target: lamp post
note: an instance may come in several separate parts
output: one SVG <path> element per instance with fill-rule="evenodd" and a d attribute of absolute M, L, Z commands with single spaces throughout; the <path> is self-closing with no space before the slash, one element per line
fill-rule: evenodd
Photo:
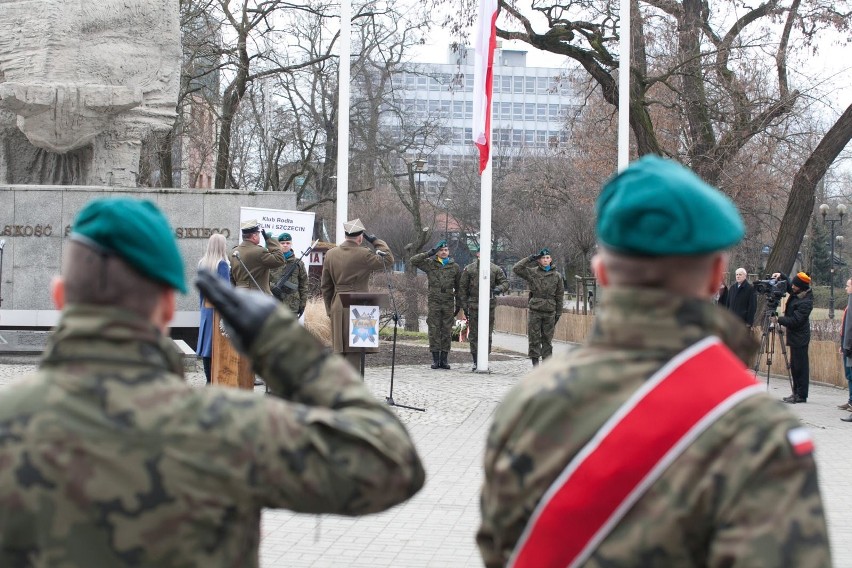
<path fill-rule="evenodd" d="M 821 204 L 819 208 L 824 224 L 829 224 L 831 233 L 830 246 L 830 287 L 829 308 L 828 315 L 829 319 L 834 319 L 834 303 L 835 305 L 834 290 L 835 270 L 834 263 L 835 233 L 835 224 L 841 224 L 846 211 L 846 206 L 842 204 L 837 205 L 838 219 L 830 219 L 827 217 L 830 207 L 826 204 Z"/>
<path fill-rule="evenodd" d="M 414 171 L 418 174 L 417 189 L 418 196 L 418 200 L 422 199 L 422 181 L 421 177 L 423 173 L 426 173 L 426 169 L 428 164 L 426 160 L 422 158 L 418 158 L 414 160 Z"/>

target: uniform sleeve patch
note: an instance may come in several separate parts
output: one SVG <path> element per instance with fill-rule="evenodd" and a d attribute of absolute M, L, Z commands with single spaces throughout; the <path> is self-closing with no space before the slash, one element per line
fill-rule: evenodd
<path fill-rule="evenodd" d="M 801 426 L 788 431 L 787 438 L 794 453 L 801 456 L 813 454 L 814 446 L 813 440 L 809 431 Z"/>

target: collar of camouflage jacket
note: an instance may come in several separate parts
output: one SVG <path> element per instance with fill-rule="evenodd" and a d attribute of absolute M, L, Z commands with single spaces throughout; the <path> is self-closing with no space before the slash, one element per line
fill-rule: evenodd
<path fill-rule="evenodd" d="M 163 334 L 148 321 L 128 311 L 115 308 L 90 305 L 67 305 L 64 310 L 59 323 L 48 343 L 41 361 L 41 366 L 59 365 L 71 362 L 113 363 L 117 366 L 144 366 L 157 367 L 183 378 L 183 368 L 181 358 L 171 339 Z"/>
<path fill-rule="evenodd" d="M 599 304 L 598 311 L 588 344 L 596 346 L 613 346 L 623 348 L 637 348 L 662 351 L 673 355 L 709 335 L 718 336 L 746 365 L 750 365 L 758 346 L 758 342 L 742 321 L 728 311 L 706 300 L 680 296 L 664 290 L 620 287 L 607 287 Z"/>

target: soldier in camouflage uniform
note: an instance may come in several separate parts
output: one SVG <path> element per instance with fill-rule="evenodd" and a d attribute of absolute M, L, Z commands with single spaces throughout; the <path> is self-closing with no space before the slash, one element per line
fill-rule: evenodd
<path fill-rule="evenodd" d="M 4 389 L 0 401 L 0 566 L 86 567 L 129 566 L 258 566 L 261 509 L 268 507 L 304 512 L 358 515 L 385 510 L 414 494 L 424 482 L 424 471 L 407 432 L 394 414 L 365 387 L 354 370 L 338 356 L 328 354 L 276 300 L 257 292 L 235 289 L 210 272 L 200 272 L 198 287 L 219 312 L 235 344 L 249 355 L 275 397 L 219 387 L 195 388 L 183 380 L 181 359 L 165 330 L 175 310 L 175 290 L 186 292 L 183 264 L 169 223 L 153 204 L 124 198 L 93 201 L 80 212 L 63 255 L 63 275 L 52 293 L 63 314 L 36 373 Z M 137 234 L 150 236 L 139 248 Z"/>
<path fill-rule="evenodd" d="M 540 358 L 545 359 L 552 355 L 552 340 L 556 326 L 562 314 L 564 287 L 561 274 L 553 268 L 550 250 L 544 247 L 538 253 L 522 259 L 513 266 L 513 273 L 528 282 L 529 287 L 528 338 L 528 353 L 533 366 L 537 366 Z"/>
<path fill-rule="evenodd" d="M 303 262 L 299 259 L 292 250 L 292 238 L 290 234 L 285 232 L 278 235 L 278 241 L 281 247 L 283 257 L 286 265 L 273 269 L 270 273 L 270 284 L 272 288 L 291 266 L 298 264 L 287 280 L 287 285 L 281 287 L 284 295 L 280 300 L 294 312 L 300 319 L 304 312 L 308 298 L 308 275 Z"/>
<path fill-rule="evenodd" d="M 468 337 L 473 363 L 472 371 L 477 370 L 478 320 L 478 302 L 479 250 L 476 251 L 477 260 L 464 267 L 460 281 L 460 291 L 462 306 L 469 328 Z M 489 306 L 489 354 L 491 349 L 496 307 L 496 296 L 506 293 L 509 288 L 509 283 L 502 269 L 494 263 L 490 263 L 489 283 L 491 288 L 491 294 Z"/>
<path fill-rule="evenodd" d="M 428 251 L 412 256 L 410 260 L 411 264 L 426 273 L 428 280 L 428 311 L 427 320 L 430 350 L 433 358 L 432 369 L 450 369 L 448 354 L 451 348 L 452 329 L 456 316 L 461 308 L 460 287 L 461 269 L 450 256 L 446 240 L 442 240 Z"/>
<path fill-rule="evenodd" d="M 599 252 L 592 264 L 604 291 L 591 335 L 582 347 L 548 360 L 520 382 L 499 405 L 487 440 L 478 543 L 486 567 L 565 566 L 568 553 L 575 565 L 591 567 L 686 567 L 713 566 L 830 567 L 831 563 L 826 527 L 809 434 L 794 415 L 769 397 L 743 363 L 753 355 L 757 343 L 732 314 L 711 304 L 728 258 L 723 251 L 741 240 L 745 228 L 732 202 L 678 164 L 655 157 L 643 157 L 606 184 L 596 205 Z M 649 435 L 667 427 L 671 416 L 698 421 L 684 438 L 674 438 L 661 447 L 648 445 Z M 629 496 L 611 501 L 608 497 L 653 449 L 656 468 L 648 478 L 635 477 L 624 490 Z M 692 411 L 716 390 L 731 383 L 742 389 L 706 414 Z M 677 376 L 685 396 L 673 397 L 654 388 L 660 378 Z M 696 363 L 690 372 L 679 372 L 702 348 L 714 350 L 706 364 Z M 564 524 L 594 523 L 581 542 Z M 640 408 L 651 418 L 629 429 L 624 421 Z M 580 468 L 589 473 L 588 464 L 606 465 L 596 476 L 573 476 Z M 627 433 L 616 446 L 604 444 L 616 430 Z M 559 510 L 552 506 L 570 501 L 586 505 Z M 544 555 L 558 555 L 558 562 L 543 562 Z M 649 385 L 657 403 L 648 406 Z M 525 563 L 531 554 L 539 554 L 539 560 Z"/>

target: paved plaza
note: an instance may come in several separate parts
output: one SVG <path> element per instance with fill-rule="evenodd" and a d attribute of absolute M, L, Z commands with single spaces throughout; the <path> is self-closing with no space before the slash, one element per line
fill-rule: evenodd
<path fill-rule="evenodd" d="M 435 567 L 446 568 L 482 566 L 474 539 L 479 520 L 478 498 L 485 437 L 494 410 L 505 393 L 531 368 L 529 360 L 519 354 L 526 351 L 526 337 L 495 334 L 495 347 L 519 352 L 517 359 L 490 362 L 491 373 L 471 373 L 468 352 L 452 352 L 449 371 L 430 370 L 427 365 L 396 367 L 393 397 L 397 403 L 426 408 L 425 413 L 401 409 L 396 410 L 409 429 L 425 464 L 428 479 L 422 491 L 406 503 L 384 513 L 355 519 L 299 514 L 277 510 L 264 512 L 262 523 L 261 564 L 264 568 L 331 567 L 389 567 L 402 568 Z M 816 455 L 828 519 L 835 566 L 852 568 L 852 461 L 844 448 L 852 439 L 852 424 L 838 420 L 847 413 L 834 408 L 846 400 L 845 390 L 812 384 L 808 403 L 790 407 L 813 433 L 818 447 Z M 390 368 L 369 368 L 369 357 L 365 381 L 378 398 L 388 396 Z M 35 368 L 30 364 L 0 365 L 0 383 L 6 383 L 14 376 Z M 772 396 L 779 398 L 790 393 L 787 380 L 771 379 L 769 387 Z M 200 371 L 189 374 L 189 380 L 201 387 L 204 379 Z M 566 351 L 569 347 L 563 343 L 556 351 Z"/>

